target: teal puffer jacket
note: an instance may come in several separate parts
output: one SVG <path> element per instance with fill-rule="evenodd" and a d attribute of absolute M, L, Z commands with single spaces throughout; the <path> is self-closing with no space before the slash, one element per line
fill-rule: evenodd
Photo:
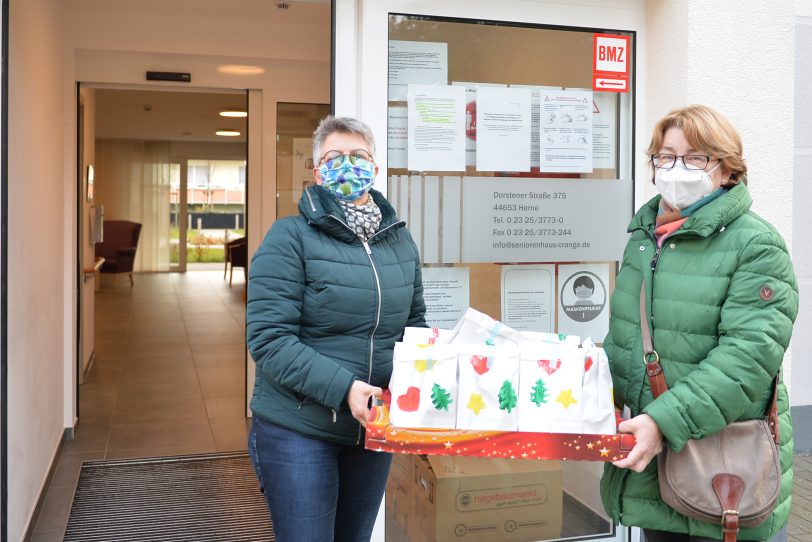
<path fill-rule="evenodd" d="M 764 417 L 774 376 L 779 372 L 798 309 L 798 287 L 785 243 L 773 227 L 749 210 L 752 201 L 745 184 L 738 184 L 691 216 L 657 251 L 653 232 L 660 196 L 653 198 L 636 215 L 629 226 L 630 236 L 611 301 L 610 330 L 604 344 L 613 374 L 615 403 L 629 406 L 633 415 L 647 413 L 656 421 L 668 446 L 679 452 L 689 439 L 698 439 L 717 432 L 731 422 Z M 721 539 L 721 525 L 684 518 L 660 499 L 656 463 L 654 459 L 642 473 L 618 469 L 607 463 L 601 483 L 602 500 L 609 515 L 621 524 Z M 740 530 L 738 540 L 767 540 L 787 523 L 791 501 L 793 440 L 788 398 L 784 384 L 780 381 L 778 401 L 780 432 L 781 491 L 778 504 L 770 519 L 756 527 Z M 654 345 L 659 354 L 669 389 L 654 401 L 643 365 L 639 297 L 644 278 Z"/>
<path fill-rule="evenodd" d="M 405 326 L 425 326 L 425 311 L 418 250 L 403 222 L 398 221 L 393 208 L 379 192 L 372 190 L 371 195 L 382 211 L 383 219 L 378 232 L 365 243 L 346 225 L 344 214 L 334 197 L 318 185 L 306 188 L 299 203 L 300 215 L 276 221 L 252 260 L 249 278 L 246 321 L 248 347 L 256 364 L 256 377 L 251 407 L 255 415 L 305 435 L 345 444 L 358 443 L 362 435 L 361 426 L 352 416 L 345 398 L 355 379 L 382 387 L 387 386 L 391 374 L 394 343 L 400 339 Z"/>

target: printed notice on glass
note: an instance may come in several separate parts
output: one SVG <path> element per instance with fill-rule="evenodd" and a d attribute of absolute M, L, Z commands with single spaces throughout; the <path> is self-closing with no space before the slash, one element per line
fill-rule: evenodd
<path fill-rule="evenodd" d="M 523 331 L 554 332 L 554 282 L 555 265 L 508 265 L 502 267 L 501 275 L 502 293 L 501 321 L 506 325 L 514 329 Z"/>
<path fill-rule="evenodd" d="M 593 171 L 592 152 L 593 92 L 583 90 L 562 90 L 552 91 L 546 90 L 541 92 L 540 101 L 541 128 L 540 133 L 540 171 L 565 173 Z"/>
<path fill-rule="evenodd" d="M 632 214 L 632 179 L 611 180 L 567 179 L 519 179 L 508 177 L 466 177 L 462 180 L 462 262 L 469 263 L 504 262 L 523 263 L 574 261 L 613 261 L 621 259 L 627 238 L 626 229 Z"/>
<path fill-rule="evenodd" d="M 484 83 L 462 82 L 451 82 L 455 86 L 464 86 L 466 90 L 465 121 L 466 166 L 476 166 L 476 87 L 481 86 L 504 87 L 507 85 L 500 84 Z"/>
<path fill-rule="evenodd" d="M 446 85 L 448 78 L 448 62 L 447 43 L 389 40 L 388 63 L 389 101 L 405 101 L 407 97 L 407 84 L 423 84 Z"/>
<path fill-rule="evenodd" d="M 477 87 L 477 141 L 476 170 L 481 171 L 498 171 L 523 172 L 530 171 L 531 157 L 531 89 L 487 87 Z"/>
<path fill-rule="evenodd" d="M 292 183 L 292 195 L 295 202 L 300 197 L 305 187 L 314 180 L 313 173 L 314 164 L 313 161 L 313 142 L 312 138 L 293 138 Z"/>
<path fill-rule="evenodd" d="M 408 85 L 408 169 L 414 171 L 465 171 L 465 88 L 457 86 Z"/>
<path fill-rule="evenodd" d="M 431 268 L 425 267 L 421 269 L 424 290 L 423 295 L 426 307 L 426 322 L 431 327 L 451 329 L 463 315 L 469 306 L 469 269 L 457 267 L 443 267 Z"/>
<path fill-rule="evenodd" d="M 593 167 L 597 169 L 602 168 L 615 169 L 616 165 L 617 112 L 617 93 L 608 93 L 596 92 L 593 96 Z"/>
<path fill-rule="evenodd" d="M 388 151 L 387 156 L 387 164 L 388 168 L 407 168 L 407 147 L 408 143 L 407 132 L 408 127 L 407 122 L 407 107 L 388 107 L 387 142 Z"/>
<path fill-rule="evenodd" d="M 609 313 L 608 302 L 609 264 L 578 264 L 576 265 L 559 265 L 558 296 L 558 333 L 578 335 L 583 338 L 591 337 L 594 342 L 602 342 L 608 332 Z"/>
<path fill-rule="evenodd" d="M 531 167 L 539 168 L 540 163 L 540 95 L 543 90 L 560 90 L 560 87 L 520 85 L 511 85 L 511 88 L 527 88 L 531 90 Z"/>

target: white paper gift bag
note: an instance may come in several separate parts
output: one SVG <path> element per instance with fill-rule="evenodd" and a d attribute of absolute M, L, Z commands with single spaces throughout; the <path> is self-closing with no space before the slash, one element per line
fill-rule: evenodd
<path fill-rule="evenodd" d="M 443 344 L 447 342 L 451 334 L 451 330 L 439 328 L 411 327 L 405 327 L 402 342 L 412 344 Z"/>
<path fill-rule="evenodd" d="M 572 346 L 578 346 L 582 343 L 580 337 L 576 335 L 569 335 L 561 333 L 551 333 L 528 331 L 520 331 L 521 334 L 524 339 L 532 341 L 536 341 L 549 342 L 559 344 L 564 344 Z"/>
<path fill-rule="evenodd" d="M 457 429 L 516 431 L 518 424 L 519 357 L 517 348 L 508 346 L 497 347 L 484 345 L 480 346 L 468 346 L 460 345 L 458 355 L 459 381 L 457 415 Z"/>
<path fill-rule="evenodd" d="M 603 348 L 595 346 L 591 339 L 587 339 L 583 345 L 585 352 L 583 386 L 583 434 L 616 434 L 616 422 L 613 395 L 613 383 L 610 372 L 608 359 Z"/>
<path fill-rule="evenodd" d="M 394 349 L 393 370 L 389 386 L 391 394 L 390 419 L 392 425 L 398 427 L 423 428 L 454 429 L 457 415 L 457 350 L 447 346 L 424 346 L 397 342 Z"/>
<path fill-rule="evenodd" d="M 584 349 L 564 344 L 530 341 L 522 344 L 520 358 L 520 385 L 518 431 L 531 432 L 562 433 L 582 433 L 582 416 L 583 408 L 582 385 L 584 370 Z"/>
<path fill-rule="evenodd" d="M 453 344 L 478 344 L 494 346 L 503 346 L 507 345 L 517 347 L 521 341 L 525 340 L 521 333 L 495 320 L 489 316 L 469 307 L 451 332 L 448 343 Z"/>

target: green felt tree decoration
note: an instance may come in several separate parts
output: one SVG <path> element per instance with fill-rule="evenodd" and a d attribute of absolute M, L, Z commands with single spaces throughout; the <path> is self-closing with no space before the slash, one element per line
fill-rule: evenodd
<path fill-rule="evenodd" d="M 443 410 L 447 411 L 449 406 L 453 401 L 451 398 L 450 393 L 438 384 L 434 383 L 432 387 L 431 399 L 434 406 L 437 410 Z"/>
<path fill-rule="evenodd" d="M 539 407 L 542 403 L 547 403 L 547 390 L 542 379 L 538 379 L 535 383 L 531 393 L 531 399 L 529 399 Z"/>
<path fill-rule="evenodd" d="M 506 379 L 501 387 L 498 395 L 499 403 L 499 408 L 503 410 L 507 410 L 509 413 L 517 406 L 518 398 L 516 393 L 510 381 Z"/>

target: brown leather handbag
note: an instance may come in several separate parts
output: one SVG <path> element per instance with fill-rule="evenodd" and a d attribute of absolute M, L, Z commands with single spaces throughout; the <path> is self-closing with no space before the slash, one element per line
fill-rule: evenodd
<path fill-rule="evenodd" d="M 780 440 L 777 412 L 778 376 L 776 376 L 766 419 L 730 423 L 722 431 L 698 440 L 689 440 L 680 452 L 675 452 L 666 445 L 658 457 L 658 476 L 662 500 L 682 515 L 703 521 L 721 523 L 724 542 L 734 542 L 740 527 L 754 527 L 769 518 L 776 505 L 780 490 L 781 475 L 778 451 Z M 642 286 L 640 300 L 641 324 L 644 351 L 643 358 L 654 399 L 668 389 L 659 359 L 653 345 L 646 308 L 645 285 Z"/>

